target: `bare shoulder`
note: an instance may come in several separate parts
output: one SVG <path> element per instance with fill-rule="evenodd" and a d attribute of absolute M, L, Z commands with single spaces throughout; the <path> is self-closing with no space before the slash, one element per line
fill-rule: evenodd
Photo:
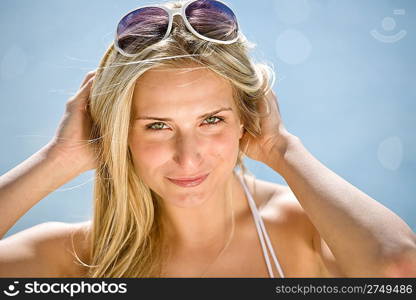
<path fill-rule="evenodd" d="M 90 255 L 91 243 L 90 239 L 91 225 L 91 221 L 85 221 L 87 222 L 73 223 L 68 225 L 73 228 L 67 234 L 63 236 L 64 242 L 65 261 L 64 261 L 66 273 L 64 277 L 85 277 L 86 273 L 88 269 L 84 266 L 87 264 L 90 264 Z"/>
<path fill-rule="evenodd" d="M 245 178 L 250 190 L 257 200 L 256 201 L 262 216 L 279 226 L 283 226 L 292 230 L 300 231 L 312 241 L 315 229 L 307 214 L 292 191 L 289 186 L 255 178 L 251 176 L 246 176 Z"/>
<path fill-rule="evenodd" d="M 79 276 L 81 268 L 74 262 L 74 248 L 77 255 L 86 259 L 88 252 L 88 245 L 86 237 L 88 232 L 89 222 L 74 223 L 54 222 L 45 222 L 21 231 L 6 238 L 0 241 L 0 263 L 1 269 L 5 272 L 0 272 L 0 276 L 11 277 L 70 277 Z"/>
<path fill-rule="evenodd" d="M 57 263 L 60 267 L 60 277 L 84 277 L 87 270 L 83 264 L 90 264 L 90 258 L 89 254 L 90 246 L 90 241 L 89 237 L 91 225 L 91 221 L 87 221 L 83 222 L 74 223 L 54 222 L 49 222 L 44 224 L 45 228 L 45 235 L 55 236 L 56 240 L 52 240 L 54 252 L 58 260 Z"/>
<path fill-rule="evenodd" d="M 284 185 L 264 180 L 255 177 L 249 174 L 244 174 L 244 178 L 251 193 L 252 194 L 257 205 L 260 208 L 264 207 L 269 201 L 271 199 L 277 195 L 281 195 L 287 192 L 288 187 Z"/>
<path fill-rule="evenodd" d="M 303 246 L 298 248 L 300 253 L 297 257 L 304 257 L 309 258 L 303 264 L 303 269 L 299 272 L 303 272 L 307 269 L 314 270 L 314 277 L 343 277 L 342 273 L 336 262 L 335 258 L 327 243 L 323 240 L 315 226 L 289 186 L 259 180 L 255 180 L 259 187 L 264 187 L 264 190 L 268 190 L 264 195 L 268 196 L 262 200 L 263 204 L 260 207 L 261 216 L 272 225 L 271 229 L 275 230 L 276 235 L 280 237 L 285 237 L 287 241 L 294 239 L 301 241 Z M 290 260 L 290 254 L 286 260 Z M 296 261 L 292 263 L 296 266 Z M 291 251 L 296 247 L 294 246 Z"/>

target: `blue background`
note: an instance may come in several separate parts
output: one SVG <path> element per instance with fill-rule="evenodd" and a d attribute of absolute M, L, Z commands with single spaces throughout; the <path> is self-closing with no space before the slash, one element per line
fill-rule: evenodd
<path fill-rule="evenodd" d="M 240 1 L 228 0 L 238 17 L 242 29 L 246 36 L 258 46 L 252 54 L 257 60 L 273 64 L 278 77 L 274 89 L 278 95 L 283 121 L 288 130 L 301 138 L 308 150 L 330 169 L 399 215 L 416 231 L 415 177 L 416 173 L 416 100 L 416 76 L 415 1 L 359 0 L 275 0 Z M 128 11 L 138 6 L 156 1 L 73 0 L 69 1 L 44 0 L 40 1 L 2 0 L 0 4 L 0 174 L 4 174 L 34 153 L 51 139 L 63 113 L 67 99 L 76 92 L 86 72 L 95 69 L 107 46 L 111 43 L 117 21 Z M 94 174 L 91 170 L 63 186 L 38 203 L 13 226 L 6 236 L 39 223 L 50 221 L 76 222 L 90 219 L 92 211 L 92 181 Z M 246 164 L 258 178 L 286 184 L 282 177 L 263 164 L 247 159 Z M 397 39 L 392 43 L 386 43 L 382 35 Z M 371 30 L 376 30 L 382 37 L 374 38 Z"/>

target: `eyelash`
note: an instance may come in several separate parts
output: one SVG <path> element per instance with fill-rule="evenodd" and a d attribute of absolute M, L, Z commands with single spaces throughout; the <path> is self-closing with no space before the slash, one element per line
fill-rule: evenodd
<path fill-rule="evenodd" d="M 224 118 L 217 116 L 212 116 L 207 118 L 203 121 L 213 118 L 220 120 L 214 123 L 209 123 L 205 124 L 205 126 L 208 125 L 215 126 L 221 123 L 222 122 L 224 122 Z M 162 122 L 154 122 L 156 123 L 152 123 L 146 126 L 146 130 L 156 131 L 160 131 L 164 129 L 158 129 L 150 128 L 153 126 L 157 124 L 165 124 Z"/>

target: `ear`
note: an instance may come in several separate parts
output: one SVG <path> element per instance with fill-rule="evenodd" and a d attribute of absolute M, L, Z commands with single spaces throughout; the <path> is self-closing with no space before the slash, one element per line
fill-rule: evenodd
<path fill-rule="evenodd" d="M 241 124 L 240 127 L 240 134 L 239 139 L 241 139 L 244 133 L 244 124 Z"/>

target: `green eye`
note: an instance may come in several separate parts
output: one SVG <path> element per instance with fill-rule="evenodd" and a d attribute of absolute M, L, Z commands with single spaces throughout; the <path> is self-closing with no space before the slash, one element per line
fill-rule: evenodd
<path fill-rule="evenodd" d="M 148 129 L 153 130 L 159 130 L 163 129 L 163 127 L 165 124 L 161 122 L 156 122 L 158 123 L 153 123 L 145 127 Z"/>
<path fill-rule="evenodd" d="M 206 119 L 207 120 L 213 120 L 217 119 L 220 121 L 214 122 L 208 122 L 208 125 L 215 125 L 223 121 L 224 119 L 220 117 L 214 116 L 212 116 Z"/>

